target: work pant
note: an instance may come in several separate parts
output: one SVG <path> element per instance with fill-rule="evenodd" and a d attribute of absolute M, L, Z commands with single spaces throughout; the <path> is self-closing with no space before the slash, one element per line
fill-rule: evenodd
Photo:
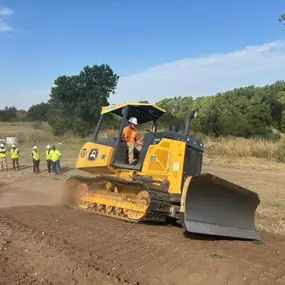
<path fill-rule="evenodd" d="M 7 161 L 6 157 L 0 157 L 1 170 L 2 172 L 5 168 L 6 171 L 8 171 Z"/>
<path fill-rule="evenodd" d="M 18 171 L 19 169 L 19 158 L 12 158 L 13 171 L 14 170 L 16 170 L 16 164 L 17 166 Z"/>
<path fill-rule="evenodd" d="M 52 166 L 54 174 L 59 174 L 60 170 L 60 165 L 59 160 L 55 161 L 52 162 Z"/>
<path fill-rule="evenodd" d="M 51 172 L 52 168 L 52 161 L 51 160 L 47 160 L 47 167 L 49 174 Z"/>
<path fill-rule="evenodd" d="M 140 153 L 142 147 L 136 143 L 131 142 L 127 142 L 128 154 L 128 156 L 129 164 L 133 164 L 135 161 L 134 156 L 134 152 L 136 151 Z"/>
<path fill-rule="evenodd" d="M 39 167 L 40 161 L 41 160 L 37 160 L 33 159 L 33 172 L 35 173 L 39 173 L 40 171 Z"/>

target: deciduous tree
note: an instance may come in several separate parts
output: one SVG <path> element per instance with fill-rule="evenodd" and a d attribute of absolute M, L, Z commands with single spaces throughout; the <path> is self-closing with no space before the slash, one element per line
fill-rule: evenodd
<path fill-rule="evenodd" d="M 52 127 L 55 134 L 62 134 L 72 132 L 77 135 L 84 136 L 90 133 L 99 117 L 101 107 L 109 104 L 108 101 L 110 95 L 114 94 L 118 82 L 119 76 L 115 74 L 109 65 L 103 64 L 101 65 L 85 66 L 79 75 L 69 76 L 60 76 L 54 81 L 55 86 L 51 91 L 49 103 L 51 107 L 49 114 L 49 122 Z"/>

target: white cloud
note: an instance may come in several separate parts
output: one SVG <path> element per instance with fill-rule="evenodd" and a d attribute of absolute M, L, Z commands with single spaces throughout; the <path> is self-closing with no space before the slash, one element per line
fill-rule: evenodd
<path fill-rule="evenodd" d="M 0 8 L 0 16 L 4 17 L 7 16 L 5 17 L 12 15 L 14 12 L 11 8 L 7 7 L 3 8 Z"/>
<path fill-rule="evenodd" d="M 14 28 L 10 25 L 9 25 L 7 21 L 8 19 L 14 12 L 11 8 L 7 7 L 3 7 L 5 8 L 0 8 L 0 32 L 5 32 L 14 30 L 12 29 Z"/>
<path fill-rule="evenodd" d="M 124 101 L 132 101 L 147 100 L 153 103 L 163 98 L 178 96 L 195 96 L 212 95 L 216 93 L 239 87 L 251 85 L 264 85 L 272 83 L 278 80 L 285 80 L 285 41 L 276 41 L 258 46 L 249 46 L 241 50 L 223 54 L 214 54 L 206 57 L 188 58 L 152 67 L 142 72 L 120 78 L 116 95 L 111 96 L 111 102 L 116 103 Z"/>
<path fill-rule="evenodd" d="M 0 19 L 0 32 L 12 31 L 13 29 L 14 28 Z"/>

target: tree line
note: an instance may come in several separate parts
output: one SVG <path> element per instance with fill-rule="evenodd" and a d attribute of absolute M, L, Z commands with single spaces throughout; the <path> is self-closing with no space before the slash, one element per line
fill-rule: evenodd
<path fill-rule="evenodd" d="M 261 137 L 269 139 L 278 139 L 278 132 L 285 132 L 285 81 L 277 81 L 273 84 L 261 87 L 253 86 L 238 88 L 214 95 L 194 98 L 190 96 L 183 97 L 165 98 L 155 103 L 166 111 L 160 122 L 159 126 L 164 129 L 173 126 L 180 130 L 184 129 L 184 119 L 191 110 L 198 109 L 198 115 L 191 124 L 192 131 L 215 137 L 219 136 L 256 137 Z M 69 133 L 83 137 L 91 134 L 100 115 L 101 106 L 109 105 L 109 99 L 115 92 L 119 77 L 106 63 L 101 65 L 85 66 L 78 75 L 69 76 L 63 75 L 55 79 L 54 85 L 51 89 L 49 101 L 31 106 L 27 111 L 18 110 L 14 107 L 6 107 L 0 111 L 0 121 L 40 121 L 49 123 L 55 135 L 64 135 Z M 110 116 L 108 127 L 116 126 L 117 122 Z"/>
<path fill-rule="evenodd" d="M 156 104 L 168 111 L 164 120 L 180 127 L 183 125 L 184 119 L 189 109 L 198 109 L 198 116 L 193 120 L 192 129 L 195 133 L 199 132 L 211 136 L 233 136 L 249 138 L 250 137 L 261 137 L 271 139 L 275 139 L 279 137 L 276 131 L 285 132 L 285 81 L 277 81 L 273 84 L 261 87 L 251 86 L 238 88 L 211 96 L 194 98 L 190 97 L 180 97 L 161 100 Z"/>

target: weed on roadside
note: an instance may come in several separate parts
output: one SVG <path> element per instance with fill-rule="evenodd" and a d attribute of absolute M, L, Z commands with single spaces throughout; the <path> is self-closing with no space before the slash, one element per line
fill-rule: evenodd
<path fill-rule="evenodd" d="M 224 253 L 222 252 L 211 252 L 210 254 L 209 252 L 209 257 L 215 258 L 219 258 L 220 259 L 225 257 Z"/>
<path fill-rule="evenodd" d="M 254 244 L 257 245 L 264 245 L 264 241 L 260 240 L 256 240 L 251 242 Z"/>

